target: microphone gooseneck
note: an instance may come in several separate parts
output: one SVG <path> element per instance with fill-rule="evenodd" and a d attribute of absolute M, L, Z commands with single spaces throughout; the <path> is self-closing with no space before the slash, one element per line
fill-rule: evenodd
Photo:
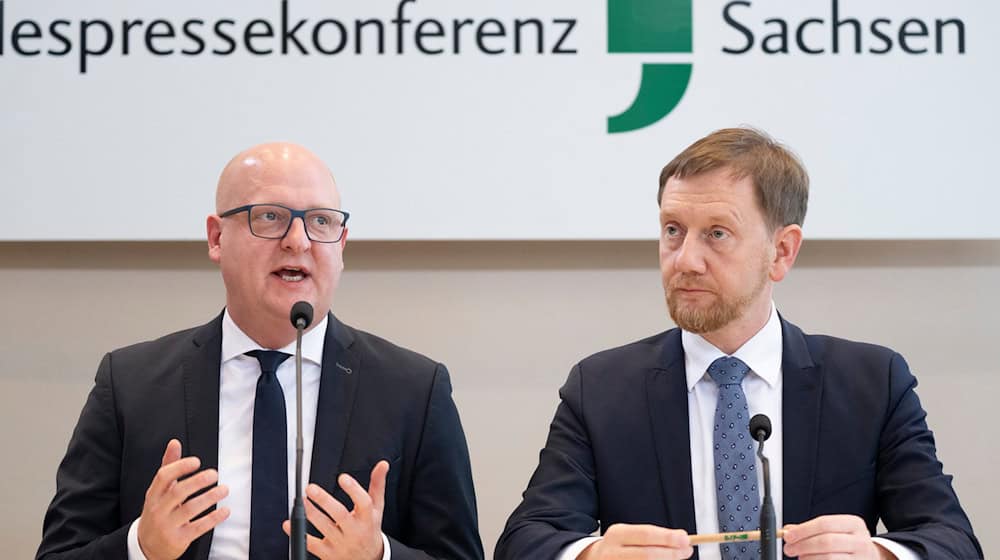
<path fill-rule="evenodd" d="M 764 488 L 760 513 L 761 549 L 761 560 L 776 560 L 776 527 L 775 512 L 770 489 L 769 459 L 763 455 L 764 441 L 770 437 L 772 430 L 770 419 L 765 414 L 757 414 L 750 419 L 749 426 L 749 431 L 751 435 L 759 444 L 756 455 L 760 460 L 762 468 L 762 476 Z"/>
<path fill-rule="evenodd" d="M 313 306 L 306 301 L 298 301 L 292 307 L 290 313 L 290 321 L 296 329 L 296 350 L 295 357 L 296 379 L 296 453 L 295 476 L 295 496 L 290 516 L 291 528 L 290 546 L 291 560 L 306 560 L 306 518 L 302 493 L 303 489 L 302 478 L 303 449 L 302 390 L 302 339 L 303 331 L 311 325 L 313 318 Z"/>

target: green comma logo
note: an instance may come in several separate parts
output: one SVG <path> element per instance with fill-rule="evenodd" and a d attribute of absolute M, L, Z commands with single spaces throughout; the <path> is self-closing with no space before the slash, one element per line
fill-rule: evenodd
<path fill-rule="evenodd" d="M 692 53 L 692 0 L 608 0 L 608 53 Z M 624 112 L 608 118 L 608 133 L 618 133 L 636 130 L 653 124 L 669 114 L 679 103 L 688 85 L 692 69 L 692 64 L 675 64 L 643 63 L 639 89 L 633 102 Z"/>

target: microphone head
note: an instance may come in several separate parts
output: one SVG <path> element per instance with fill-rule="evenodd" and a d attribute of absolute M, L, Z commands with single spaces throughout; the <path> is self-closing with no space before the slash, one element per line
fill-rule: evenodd
<path fill-rule="evenodd" d="M 291 324 L 296 328 L 306 329 L 312 324 L 314 310 L 311 304 L 305 301 L 298 301 L 291 308 L 290 316 Z"/>
<path fill-rule="evenodd" d="M 752 437 L 756 440 L 762 441 L 768 439 L 772 432 L 771 422 L 768 416 L 761 414 L 756 414 L 751 419 L 749 423 L 749 431 Z"/>

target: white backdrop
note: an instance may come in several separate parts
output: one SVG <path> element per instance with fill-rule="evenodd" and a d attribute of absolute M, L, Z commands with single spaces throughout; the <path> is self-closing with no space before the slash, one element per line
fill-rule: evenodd
<path fill-rule="evenodd" d="M 744 46 L 746 38 L 722 18 L 726 0 L 698 0 L 694 5 L 692 53 L 609 54 L 607 0 L 419 0 L 406 5 L 405 52 L 397 55 L 393 26 L 399 0 L 288 0 L 291 20 L 308 19 L 306 29 L 327 17 L 351 26 L 356 19 L 378 18 L 386 24 L 386 54 L 378 54 L 370 36 L 362 54 L 354 54 L 352 42 L 338 55 L 281 53 L 279 0 L 5 0 L 0 35 L 0 185 L 9 208 L 0 225 L 0 240 L 202 239 L 205 215 L 213 210 L 213 185 L 224 163 L 239 150 L 257 142 L 280 139 L 303 143 L 325 158 L 337 177 L 351 218 L 352 237 L 363 239 L 636 239 L 656 236 L 655 199 L 659 169 L 687 144 L 714 129 L 744 123 L 759 126 L 791 146 L 804 159 L 813 180 L 806 235 L 811 238 L 1000 238 L 994 157 L 1000 120 L 999 35 L 1000 4 L 975 0 L 752 0 L 730 5 L 730 15 L 756 34 L 753 51 L 737 55 L 722 50 Z M 608 134 L 606 118 L 624 110 L 636 95 L 642 63 L 691 63 L 694 69 L 685 96 L 667 117 L 637 131 Z M 279 36 L 254 43 L 275 52 L 255 56 L 241 43 L 230 56 L 209 53 L 226 45 L 211 33 L 211 22 L 232 18 L 234 35 L 256 17 L 270 21 Z M 156 41 L 175 54 L 155 57 L 143 43 L 143 26 L 133 32 L 128 55 L 123 55 L 121 20 L 172 21 L 179 36 Z M 115 35 L 106 55 L 88 57 L 85 74 L 79 70 L 82 21 L 106 19 Z M 545 54 L 535 52 L 533 34 L 515 55 L 509 27 L 514 19 L 537 18 L 545 23 Z M 446 50 L 437 56 L 418 53 L 412 36 L 417 25 L 428 17 L 445 22 L 447 35 L 427 42 Z M 475 25 L 492 17 L 508 26 L 508 36 L 487 38 L 486 43 L 508 52 L 490 56 L 476 47 Z M 851 25 L 840 29 L 840 54 L 831 54 L 833 6 L 862 26 L 863 53 L 855 53 Z M 899 47 L 898 28 L 911 17 L 929 25 L 928 37 L 911 37 L 908 44 L 928 47 L 925 54 L 908 54 Z M 791 47 L 788 54 L 763 54 L 760 39 L 779 28 L 773 17 L 788 21 Z M 178 51 L 195 46 L 178 29 L 192 18 L 204 20 L 205 53 L 188 56 Z M 960 18 L 964 27 L 964 53 L 959 54 L 956 26 L 946 27 L 937 54 L 934 20 Z M 889 19 L 880 29 L 892 36 L 893 49 L 884 55 L 867 52 L 884 44 L 868 30 L 875 18 Z M 806 54 L 795 48 L 796 25 L 807 18 L 823 19 L 803 31 L 805 41 L 826 54 Z M 462 53 L 452 54 L 451 20 L 474 19 L 461 38 Z M 48 27 L 60 18 L 72 49 L 64 57 L 45 53 L 65 48 Z M 31 38 L 32 27 L 20 23 L 20 49 L 43 51 L 29 56 L 14 49 L 14 27 L 27 18 L 37 22 L 41 37 Z M 576 54 L 550 53 L 564 27 L 553 19 L 577 21 L 562 47 Z M 91 49 L 102 47 L 101 29 L 90 27 Z M 329 26 L 323 40 L 336 42 Z"/>

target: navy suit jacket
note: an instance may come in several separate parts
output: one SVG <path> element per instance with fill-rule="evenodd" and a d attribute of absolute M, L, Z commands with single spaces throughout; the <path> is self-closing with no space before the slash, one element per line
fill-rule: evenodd
<path fill-rule="evenodd" d="M 823 514 L 852 514 L 862 517 L 873 534 L 880 518 L 889 532 L 883 535 L 912 548 L 927 559 L 979 559 L 983 555 L 969 522 L 935 454 L 934 440 L 914 388 L 916 381 L 902 357 L 886 348 L 824 336 L 804 335 L 799 328 L 783 320 L 783 515 L 785 523 L 799 523 Z M 650 524 L 696 532 L 690 451 L 688 395 L 680 330 L 674 329 L 644 340 L 594 355 L 575 365 L 560 392 L 561 399 L 546 444 L 522 501 L 508 521 L 497 546 L 495 560 L 553 559 L 565 545 L 617 523 Z"/>
<path fill-rule="evenodd" d="M 389 538 L 393 560 L 440 558 L 475 559 L 483 558 L 468 451 L 445 366 L 341 323 L 331 313 L 325 339 L 310 479 L 352 508 L 351 502 L 335 482 L 339 473 L 348 472 L 367 488 L 372 467 L 382 458 L 390 461 L 382 529 Z M 125 559 L 128 526 L 141 514 L 145 493 L 159 467 L 166 444 L 172 437 L 181 440 L 184 455 L 198 455 L 204 469 L 218 466 L 219 387 L 221 352 L 221 314 L 208 324 L 106 354 L 57 474 L 57 492 L 46 514 L 38 559 Z M 189 560 L 206 560 L 212 539 L 210 532 L 193 542 L 182 558 Z"/>

